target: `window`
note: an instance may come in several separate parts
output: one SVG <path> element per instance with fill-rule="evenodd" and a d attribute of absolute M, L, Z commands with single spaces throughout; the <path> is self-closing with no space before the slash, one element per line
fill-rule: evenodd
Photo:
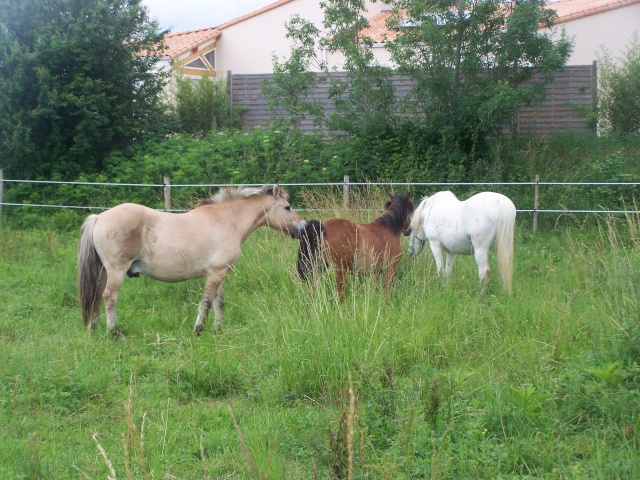
<path fill-rule="evenodd" d="M 209 63 L 210 67 L 211 70 L 215 71 L 216 67 L 216 65 L 215 60 L 216 62 L 215 53 L 215 49 L 204 54 L 204 56 L 205 60 Z"/>
<path fill-rule="evenodd" d="M 185 67 L 189 68 L 205 70 L 209 69 L 207 67 L 201 58 L 197 58 L 192 61 L 186 64 Z"/>

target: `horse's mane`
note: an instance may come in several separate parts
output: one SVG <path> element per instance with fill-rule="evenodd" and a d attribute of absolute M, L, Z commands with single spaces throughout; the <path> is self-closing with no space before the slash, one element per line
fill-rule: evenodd
<path fill-rule="evenodd" d="M 400 195 L 396 195 L 388 202 L 384 213 L 373 222 L 375 224 L 387 228 L 393 232 L 396 233 L 400 232 L 404 227 L 407 218 L 414 210 L 414 206 L 409 196 Z"/>
<path fill-rule="evenodd" d="M 418 207 L 414 211 L 410 226 L 413 232 L 419 232 L 422 227 L 422 214 L 427 202 L 429 198 L 427 195 L 420 200 Z"/>
<path fill-rule="evenodd" d="M 195 208 L 205 205 L 209 205 L 214 204 L 219 205 L 231 202 L 235 200 L 247 198 L 264 194 L 269 194 L 274 196 L 277 198 L 288 198 L 288 194 L 283 189 L 277 185 L 268 185 L 261 187 L 227 187 L 221 188 L 217 194 L 209 198 L 199 200 Z"/>

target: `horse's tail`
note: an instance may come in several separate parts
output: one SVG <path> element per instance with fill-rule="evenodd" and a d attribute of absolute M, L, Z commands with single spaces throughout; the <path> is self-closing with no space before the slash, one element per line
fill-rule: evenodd
<path fill-rule="evenodd" d="M 516 213 L 516 207 L 510 202 L 502 207 L 500 214 L 496 234 L 496 247 L 497 261 L 503 284 L 503 288 L 510 293 L 512 289 L 513 270 L 514 236 Z"/>
<path fill-rule="evenodd" d="M 303 281 L 308 281 L 310 276 L 318 272 L 322 254 L 321 250 L 322 242 L 322 238 L 326 231 L 324 226 L 318 220 L 310 220 L 306 225 L 299 238 L 298 260 L 297 265 L 298 274 Z"/>
<path fill-rule="evenodd" d="M 101 291 L 101 278 L 103 274 L 103 264 L 95 248 L 93 238 L 93 232 L 98 215 L 93 214 L 88 217 L 82 225 L 78 247 L 78 255 L 77 260 L 78 264 L 77 277 L 79 304 L 85 327 L 94 323 L 99 315 Z"/>

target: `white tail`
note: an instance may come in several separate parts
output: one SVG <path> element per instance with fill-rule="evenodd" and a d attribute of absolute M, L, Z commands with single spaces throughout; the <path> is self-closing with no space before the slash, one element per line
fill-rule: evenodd
<path fill-rule="evenodd" d="M 496 252 L 498 265 L 504 288 L 507 292 L 511 293 L 512 289 L 513 269 L 514 239 L 514 234 L 516 214 L 516 210 L 512 203 L 503 205 L 500 215 L 496 235 Z"/>

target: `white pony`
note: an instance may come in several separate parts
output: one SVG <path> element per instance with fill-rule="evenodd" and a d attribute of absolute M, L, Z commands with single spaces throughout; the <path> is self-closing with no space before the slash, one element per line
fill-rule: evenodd
<path fill-rule="evenodd" d="M 444 268 L 444 276 L 447 280 L 451 275 L 456 254 L 469 255 L 473 254 L 477 265 L 481 283 L 489 276 L 488 250 L 495 241 L 498 265 L 504 289 L 511 293 L 513 270 L 513 246 L 516 209 L 512 201 L 504 195 L 493 192 L 481 192 L 462 202 L 450 191 L 441 191 L 430 197 L 424 197 L 414 212 L 411 224 L 408 252 L 412 257 L 418 255 L 428 239 L 435 259 L 438 275 L 443 273 L 443 252 L 446 253 L 446 264 Z"/>

